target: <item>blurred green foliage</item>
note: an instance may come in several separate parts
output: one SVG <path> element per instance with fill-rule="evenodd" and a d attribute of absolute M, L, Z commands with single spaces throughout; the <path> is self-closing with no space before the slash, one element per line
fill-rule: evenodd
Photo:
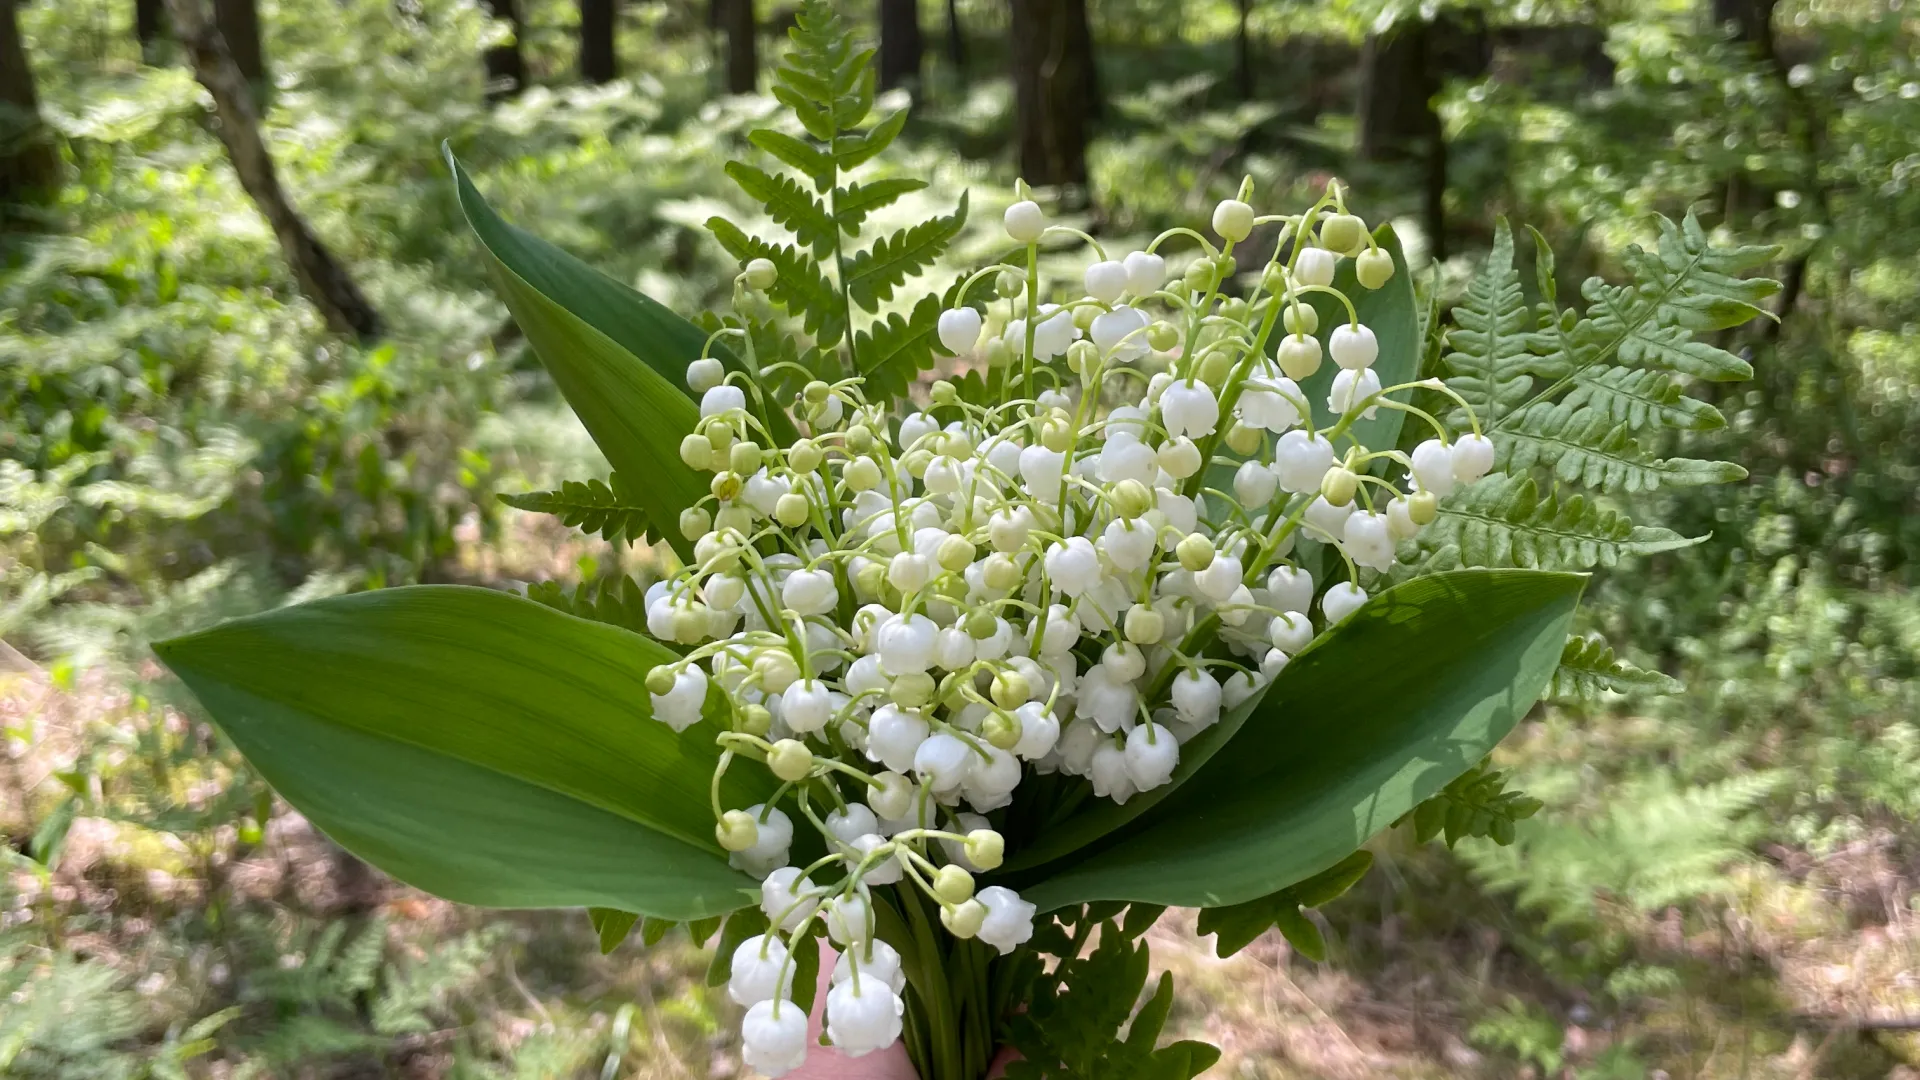
<path fill-rule="evenodd" d="M 619 613 L 638 555 L 622 546 L 566 549 L 492 496 L 603 470 L 490 294 L 446 183 L 436 144 L 447 139 L 499 212 L 689 315 L 726 286 L 734 267 L 701 226 L 716 211 L 764 230 L 721 171 L 774 103 L 720 96 L 703 4 L 628 2 L 620 11 L 622 81 L 577 84 L 569 0 L 526 0 L 522 41 L 534 85 L 488 107 L 478 55 L 506 33 L 478 0 L 262 3 L 273 82 L 264 130 L 293 200 L 390 322 L 389 339 L 363 348 L 326 334 L 233 175 L 178 51 L 163 40 L 147 65 L 119 0 L 65 0 L 20 8 L 46 120 L 60 137 L 69 183 L 0 239 L 0 636 L 52 672 L 52 693 L 0 687 L 9 753 L 0 765 L 0 826 L 11 839 L 0 950 L 0 1073 L 32 1077 L 347 1075 L 356 1068 L 468 1077 L 726 1075 L 730 1065 L 692 944 L 680 936 L 599 959 L 585 918 L 397 914 L 320 904 L 292 883 L 256 890 L 247 875 L 299 854 L 330 866 L 324 841 L 285 839 L 261 785 L 143 669 L 143 641 L 225 616 L 333 591 L 423 580 L 583 579 L 534 590 L 551 604 Z M 1651 236 L 1650 213 L 1701 215 L 1718 243 L 1783 244 L 1784 315 L 1716 342 L 1752 360 L 1754 383 L 1688 389 L 1726 414 L 1726 429 L 1676 434 L 1664 453 L 1739 462 L 1747 483 L 1633 497 L 1701 546 L 1604 573 L 1590 589 L 1592 624 L 1627 662 L 1681 683 L 1649 677 L 1545 710 L 1495 760 L 1501 781 L 1545 804 L 1511 822 L 1511 848 L 1464 836 L 1452 851 L 1392 837 L 1363 885 L 1323 910 L 1329 955 L 1383 998 L 1438 985 L 1437 1022 L 1477 1056 L 1434 1075 L 1882 1076 L 1917 1048 L 1890 1034 L 1812 1050 L 1803 1014 L 1855 1006 L 1806 998 L 1800 968 L 1843 964 L 1884 1010 L 1920 1015 L 1920 996 L 1873 957 L 1912 955 L 1920 844 L 1920 273 L 1920 84 L 1913 17 L 1894 0 L 1784 0 L 1774 11 L 1772 53 L 1724 36 L 1697 3 L 1399 5 L 1258 0 L 1249 6 L 1257 95 L 1238 99 L 1231 0 L 1094 0 L 1103 94 L 1086 224 L 1118 239 L 1195 223 L 1248 172 L 1267 202 L 1335 173 L 1355 179 L 1364 212 L 1419 240 L 1421 169 L 1353 160 L 1360 35 L 1441 12 L 1490 25 L 1484 62 L 1455 65 L 1435 101 L 1450 148 L 1443 204 L 1454 257 L 1420 276 L 1443 304 L 1457 302 L 1502 213 L 1551 239 L 1563 282 L 1618 270 L 1622 250 Z M 957 262 L 982 253 L 1012 177 L 1003 3 L 963 0 L 968 68 L 944 59 L 946 4 L 926 2 L 926 88 L 900 146 L 899 171 L 929 181 L 882 229 L 950 206 L 971 185 L 976 226 L 955 243 Z M 1312 1075 L 1275 1059 L 1247 1075 Z M 1604 53 L 1558 52 L 1575 31 Z"/>

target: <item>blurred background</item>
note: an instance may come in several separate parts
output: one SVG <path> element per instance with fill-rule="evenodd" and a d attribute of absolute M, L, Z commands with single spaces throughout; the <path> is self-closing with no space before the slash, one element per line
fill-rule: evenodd
<path fill-rule="evenodd" d="M 655 567 L 646 551 L 581 535 L 495 498 L 606 471 L 488 289 L 439 154 L 446 139 L 501 213 L 689 315 L 718 300 L 736 268 L 699 224 L 715 211 L 753 222 L 721 168 L 776 105 L 761 95 L 792 12 L 761 0 L 214 0 L 200 28 L 153 0 L 0 0 L 0 835 L 0 1075 L 31 1078 L 730 1077 L 740 1073 L 727 1003 L 685 930 L 600 957 L 584 914 L 461 910 L 398 886 L 333 847 L 272 797 L 149 659 L 146 642 L 225 617 L 332 593 L 420 581 L 523 587 L 558 605 L 616 604 Z M 1422 289 L 1452 304 L 1505 216 L 1538 227 L 1557 252 L 1563 299 L 1653 232 L 1650 214 L 1696 212 L 1723 240 L 1780 244 L 1778 317 L 1725 335 L 1757 368 L 1755 382 L 1712 387 L 1728 427 L 1689 435 L 1686 453 L 1742 462 L 1747 483 L 1655 495 L 1661 519 L 1710 541 L 1601 573 L 1583 616 L 1648 675 L 1540 707 L 1496 759 L 1544 808 L 1509 845 L 1418 846 L 1396 829 L 1361 887 L 1323 911 L 1330 962 L 1293 957 L 1277 935 L 1224 962 L 1177 912 L 1155 929 L 1157 959 L 1181 980 L 1172 1029 L 1224 1046 L 1218 1077 L 1920 1077 L 1920 607 L 1911 594 L 1920 547 L 1920 73 L 1903 0 L 866 0 L 841 6 L 879 45 L 884 84 L 914 115 L 885 170 L 932 181 L 903 219 L 974 193 L 971 257 L 989 248 L 1014 177 L 1054 187 L 1067 215 L 1123 249 L 1170 225 L 1196 225 L 1250 173 L 1260 208 L 1297 210 L 1334 175 L 1351 184 L 1356 211 L 1409 237 Z"/>

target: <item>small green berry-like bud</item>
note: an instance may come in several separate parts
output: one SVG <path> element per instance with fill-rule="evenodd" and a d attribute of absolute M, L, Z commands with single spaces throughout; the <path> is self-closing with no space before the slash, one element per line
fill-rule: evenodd
<path fill-rule="evenodd" d="M 1183 275 L 1183 283 L 1189 292 L 1207 292 L 1217 279 L 1215 263 L 1202 257 L 1189 264 Z"/>
<path fill-rule="evenodd" d="M 734 433 L 730 424 L 720 417 L 713 417 L 702 430 L 715 454 L 726 454 L 734 441 Z"/>
<path fill-rule="evenodd" d="M 1214 546 L 1206 536 L 1197 533 L 1191 533 L 1180 541 L 1175 550 L 1176 556 L 1184 569 L 1196 573 L 1204 570 L 1211 565 L 1215 556 Z"/>
<path fill-rule="evenodd" d="M 743 440 L 734 444 L 729 451 L 728 460 L 730 470 L 743 476 L 750 475 L 760 469 L 763 459 L 763 452 L 755 442 Z"/>
<path fill-rule="evenodd" d="M 889 695 L 894 704 L 904 708 L 919 708 L 931 700 L 936 689 L 936 685 L 932 676 L 924 671 L 901 676 L 895 679 L 889 689 Z"/>
<path fill-rule="evenodd" d="M 778 523 L 788 528 L 796 528 L 802 525 L 808 520 L 810 508 L 806 496 L 798 492 L 790 492 L 779 497 L 776 503 L 773 516 Z"/>
<path fill-rule="evenodd" d="M 1423 526 L 1430 524 L 1437 518 L 1438 499 L 1433 492 L 1422 490 L 1409 496 L 1407 502 L 1408 517 L 1416 524 Z"/>
<path fill-rule="evenodd" d="M 1147 343 L 1153 350 L 1164 352 L 1175 348 L 1179 342 L 1179 331 L 1171 323 L 1159 321 L 1150 325 L 1146 332 Z"/>
<path fill-rule="evenodd" d="M 814 755 L 803 742 L 789 738 L 774 742 L 768 757 L 768 767 L 781 781 L 796 782 L 806 777 L 813 767 Z"/>
<path fill-rule="evenodd" d="M 656 696 L 664 696 L 671 692 L 676 682 L 676 676 L 671 667 L 662 665 L 652 668 L 646 676 L 645 683 L 649 693 Z"/>
<path fill-rule="evenodd" d="M 856 492 L 869 490 L 880 483 L 882 476 L 879 466 L 871 457 L 859 457 L 848 463 L 843 472 L 843 477 L 848 487 Z"/>
<path fill-rule="evenodd" d="M 763 705 L 750 703 L 741 710 L 740 721 L 740 730 L 750 735 L 763 736 L 771 729 L 771 712 Z"/>
<path fill-rule="evenodd" d="M 802 396 L 808 403 L 816 405 L 823 404 L 827 399 L 831 391 L 830 385 L 824 381 L 815 379 L 807 383 L 803 389 Z"/>
<path fill-rule="evenodd" d="M 1211 222 L 1215 232 L 1228 241 L 1237 242 L 1245 240 L 1251 233 L 1255 219 L 1255 212 L 1249 204 L 1236 199 L 1222 200 L 1215 208 Z"/>
<path fill-rule="evenodd" d="M 854 585 L 861 594 L 871 597 L 879 595 L 885 584 L 886 565 L 878 563 L 867 563 L 855 576 Z"/>
<path fill-rule="evenodd" d="M 1232 370 L 1232 360 L 1225 348 L 1214 348 L 1207 351 L 1200 359 L 1197 372 L 1197 377 L 1218 392 L 1222 390 Z"/>
<path fill-rule="evenodd" d="M 909 451 L 900 459 L 911 477 L 918 479 L 923 477 L 934 458 L 934 454 L 923 446 Z"/>
<path fill-rule="evenodd" d="M 1001 298 L 1012 298 L 1018 296 L 1024 291 L 1025 285 L 1024 274 L 1016 270 L 1009 269 L 1000 271 L 995 280 L 995 291 Z"/>
<path fill-rule="evenodd" d="M 755 258 L 746 264 L 742 276 L 748 286 L 757 290 L 765 290 L 777 282 L 777 268 L 770 260 L 763 258 Z"/>
<path fill-rule="evenodd" d="M 1359 482 L 1357 475 L 1343 466 L 1335 466 L 1324 475 L 1321 486 L 1321 493 L 1328 503 L 1335 506 L 1345 506 L 1351 503 L 1356 494 Z"/>
<path fill-rule="evenodd" d="M 710 491 L 715 498 L 725 502 L 731 501 L 739 495 L 742 487 L 742 482 L 739 476 L 729 471 L 723 471 L 716 474 L 710 484 Z"/>
<path fill-rule="evenodd" d="M 800 439 L 795 442 L 788 451 L 788 465 L 797 473 L 810 473 L 817 469 L 824 460 L 824 452 L 811 439 Z"/>
<path fill-rule="evenodd" d="M 1225 441 L 1230 449 L 1241 455 L 1251 455 L 1262 446 L 1264 435 L 1262 429 L 1249 427 L 1235 421 L 1226 434 Z"/>
<path fill-rule="evenodd" d="M 715 530 L 729 530 L 743 536 L 752 530 L 753 522 L 751 510 L 743 506 L 726 506 L 715 515 L 714 526 Z"/>
<path fill-rule="evenodd" d="M 998 620 L 992 612 L 983 608 L 975 611 L 967 618 L 966 629 L 969 636 L 975 640 L 985 640 L 992 637 L 998 628 Z"/>
<path fill-rule="evenodd" d="M 1135 603 L 1128 611 L 1124 620 L 1124 632 L 1128 641 L 1140 645 L 1151 645 L 1159 642 L 1164 632 L 1164 617 L 1150 605 Z"/>
<path fill-rule="evenodd" d="M 984 923 L 987 913 L 986 906 L 976 899 L 969 899 L 963 903 L 953 906 L 943 906 L 940 911 L 940 917 L 943 924 L 957 939 L 971 939 L 976 935 Z"/>
<path fill-rule="evenodd" d="M 958 399 L 958 390 L 951 381 L 945 379 L 935 380 L 930 389 L 931 401 L 937 405 L 953 405 Z"/>
<path fill-rule="evenodd" d="M 865 455 L 870 452 L 874 445 L 874 435 L 871 429 L 865 424 L 857 424 L 847 430 L 846 437 L 846 446 L 852 453 Z"/>
<path fill-rule="evenodd" d="M 968 834 L 964 847 L 967 859 L 983 870 L 991 870 L 997 868 L 1003 860 L 1004 850 L 1004 839 L 998 832 L 990 829 L 976 829 Z"/>
<path fill-rule="evenodd" d="M 723 849 L 732 852 L 746 851 L 758 841 L 758 826 L 752 815 L 742 810 L 730 810 L 725 813 L 716 825 L 716 838 Z"/>
<path fill-rule="evenodd" d="M 953 534 L 941 542 L 936 551 L 935 560 L 944 570 L 956 573 L 964 570 L 973 561 L 976 551 L 974 544 L 961 535 Z"/>
<path fill-rule="evenodd" d="M 949 864 L 940 868 L 935 875 L 933 885 L 935 893 L 944 903 L 957 905 L 962 904 L 972 899 L 974 892 L 974 881 L 972 875 L 960 866 Z"/>
<path fill-rule="evenodd" d="M 1247 323 L 1250 315 L 1250 305 L 1243 299 L 1235 297 L 1223 301 L 1218 309 L 1220 315 L 1235 322 L 1243 324 Z"/>
<path fill-rule="evenodd" d="M 707 533 L 712 526 L 712 516 L 702 507 L 691 507 L 681 512 L 678 523 L 681 534 L 685 539 L 694 540 Z"/>
<path fill-rule="evenodd" d="M 1021 722 L 1012 713 L 990 713 L 982 725 L 982 734 L 990 744 L 1000 749 L 1009 750 L 1019 742 L 1022 734 Z"/>
<path fill-rule="evenodd" d="M 1316 334 L 1319 324 L 1318 314 L 1315 309 L 1304 303 L 1288 304 L 1282 314 L 1282 322 L 1288 333 L 1310 336 Z"/>
<path fill-rule="evenodd" d="M 1082 339 L 1074 342 L 1068 348 L 1066 354 L 1066 363 L 1069 371 L 1077 375 L 1085 375 L 1092 371 L 1098 362 L 1098 348 L 1089 340 Z"/>
<path fill-rule="evenodd" d="M 1124 518 L 1137 518 L 1153 506 L 1153 496 L 1145 484 L 1136 479 L 1129 478 L 1121 481 L 1113 487 L 1110 497 L 1110 503 L 1118 516 Z"/>
<path fill-rule="evenodd" d="M 1323 219 L 1320 228 L 1320 240 L 1323 247 L 1340 254 L 1353 255 L 1365 242 L 1365 224 L 1359 217 L 1349 214 L 1334 214 Z"/>
<path fill-rule="evenodd" d="M 1278 298 L 1286 292 L 1287 274 L 1284 263 L 1276 261 L 1267 264 L 1262 273 L 1262 290 Z"/>
<path fill-rule="evenodd" d="M 1003 709 L 1014 709 L 1030 700 L 1031 688 L 1027 679 L 1019 671 L 1009 668 L 996 673 L 991 683 L 990 694 L 993 701 Z"/>
<path fill-rule="evenodd" d="M 995 553 L 986 560 L 983 572 L 984 580 L 990 588 L 1004 591 L 1012 588 L 1020 581 L 1020 572 L 1010 557 L 1003 553 Z"/>
<path fill-rule="evenodd" d="M 1395 269 L 1391 256 L 1383 250 L 1373 249 L 1361 253 L 1356 257 L 1355 270 L 1357 281 L 1364 287 L 1370 289 L 1379 289 L 1394 277 Z"/>
<path fill-rule="evenodd" d="M 1000 368 L 1008 366 L 1012 361 L 1013 355 L 1011 349 L 1004 339 L 996 337 L 990 340 L 986 349 L 986 359 L 990 368 Z"/>
<path fill-rule="evenodd" d="M 696 470 L 705 470 L 711 466 L 713 456 L 712 445 L 706 437 L 697 433 L 686 435 L 681 441 L 679 451 L 682 461 L 690 468 Z"/>
<path fill-rule="evenodd" d="M 1073 445 L 1074 430 L 1071 423 L 1060 417 L 1053 417 L 1044 422 L 1041 427 L 1040 442 L 1047 450 L 1062 454 Z"/>

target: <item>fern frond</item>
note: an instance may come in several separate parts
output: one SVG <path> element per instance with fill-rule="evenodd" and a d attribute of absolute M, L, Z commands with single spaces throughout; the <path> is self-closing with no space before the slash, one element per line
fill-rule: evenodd
<path fill-rule="evenodd" d="M 865 132 L 841 134 L 832 141 L 832 160 L 842 170 L 854 169 L 875 157 L 892 143 L 904 128 L 908 113 L 903 109 L 893 113 Z"/>
<path fill-rule="evenodd" d="M 892 299 L 894 289 L 930 265 L 963 229 L 968 210 L 968 198 L 964 191 L 955 211 L 899 231 L 878 241 L 872 248 L 853 257 L 846 263 L 844 283 L 851 301 L 865 311 L 876 311 L 881 303 Z"/>
<path fill-rule="evenodd" d="M 1552 681 L 1550 695 L 1562 699 L 1583 699 L 1595 697 L 1602 692 L 1627 693 L 1633 691 L 1645 691 L 1660 694 L 1678 693 L 1682 683 L 1661 672 L 1641 668 L 1617 658 L 1611 646 L 1601 637 L 1569 636 Z"/>
<path fill-rule="evenodd" d="M 560 518 L 564 524 L 601 537 L 613 543 L 646 544 L 649 523 L 637 495 L 619 473 L 613 473 L 609 480 L 565 481 L 559 490 L 499 495 L 501 502 L 522 510 L 551 514 Z"/>
<path fill-rule="evenodd" d="M 1452 310 L 1455 328 L 1445 334 L 1445 343 L 1451 349 L 1442 360 L 1453 375 L 1447 384 L 1461 394 L 1478 415 L 1483 426 L 1493 426 L 1526 399 L 1532 388 L 1536 357 L 1529 347 L 1529 327 L 1532 321 L 1513 262 L 1513 241 L 1505 218 L 1497 220 L 1494 244 L 1485 266 L 1469 285 L 1466 301 Z M 1450 419 L 1462 431 L 1468 426 L 1463 413 Z"/>
<path fill-rule="evenodd" d="M 1430 571 L 1455 566 L 1578 569 L 1615 565 L 1622 557 L 1658 553 L 1692 546 L 1705 538 L 1689 538 L 1661 527 L 1635 525 L 1626 516 L 1578 494 L 1550 493 L 1542 498 L 1532 477 L 1494 473 L 1443 500 L 1438 519 L 1421 534 L 1420 545 L 1432 553 L 1418 565 Z"/>
<path fill-rule="evenodd" d="M 727 220 L 716 216 L 707 222 L 708 228 L 731 255 L 743 262 L 756 258 L 766 258 L 776 266 L 778 277 L 768 292 L 769 298 L 803 321 L 803 327 L 826 348 L 838 343 L 846 332 L 844 311 L 837 291 L 818 266 L 799 249 L 789 245 L 777 245 L 749 235 Z"/>
<path fill-rule="evenodd" d="M 907 316 L 896 313 L 874 323 L 869 330 L 856 334 L 855 349 L 863 368 L 862 373 L 872 391 L 890 397 L 902 395 L 920 372 L 932 368 L 935 359 L 933 349 L 938 320 L 944 306 L 937 294 L 929 294 L 921 299 Z"/>
<path fill-rule="evenodd" d="M 1657 370 L 1610 367 L 1581 373 L 1564 399 L 1563 404 L 1592 408 L 1636 431 L 1661 428 L 1698 432 L 1725 428 L 1725 417 L 1710 403 L 1687 395 L 1680 384 L 1667 374 Z"/>
<path fill-rule="evenodd" d="M 622 575 L 593 582 L 582 582 L 570 590 L 553 581 L 528 583 L 525 593 L 528 599 L 577 617 L 621 627 L 642 634 L 648 634 L 645 603 L 645 589 L 631 576 Z"/>
<path fill-rule="evenodd" d="M 823 202 L 789 178 L 774 175 L 756 167 L 737 161 L 729 161 L 725 167 L 726 172 L 744 192 L 762 203 L 773 220 L 794 234 L 798 246 L 812 249 L 817 258 L 831 250 L 836 222 Z"/>
<path fill-rule="evenodd" d="M 910 178 L 887 178 L 863 184 L 852 184 L 839 194 L 835 219 L 840 228 L 849 236 L 857 236 L 866 217 L 872 212 L 890 205 L 904 195 L 928 187 L 927 182 Z"/>
<path fill-rule="evenodd" d="M 1578 484 L 1602 492 L 1650 492 L 1664 485 L 1683 486 L 1733 482 L 1745 477 L 1747 471 L 1735 463 L 1686 458 L 1660 458 L 1640 447 L 1629 424 L 1615 422 L 1607 413 L 1568 401 L 1557 403 L 1542 401 L 1529 406 L 1504 430 L 1498 449 L 1507 472 L 1521 471 L 1537 466 L 1550 470 L 1559 483 Z"/>
<path fill-rule="evenodd" d="M 1503 846 L 1513 844 L 1515 837 L 1515 824 L 1536 814 L 1542 807 L 1542 801 L 1506 787 L 1507 775 L 1484 761 L 1446 785 L 1441 792 L 1419 805 L 1410 815 L 1417 841 L 1424 844 L 1442 835 L 1450 849 L 1462 838 L 1488 838 Z"/>

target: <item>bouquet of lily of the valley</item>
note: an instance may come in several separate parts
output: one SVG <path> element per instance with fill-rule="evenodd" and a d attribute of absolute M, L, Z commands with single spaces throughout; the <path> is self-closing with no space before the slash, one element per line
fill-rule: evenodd
<path fill-rule="evenodd" d="M 1403 818 L 1420 834 L 1504 839 L 1536 806 L 1480 762 L 1541 695 L 1654 680 L 1569 629 L 1585 568 L 1690 542 L 1625 517 L 1616 497 L 1661 485 L 1736 479 L 1734 465 L 1662 455 L 1668 441 L 1721 422 L 1690 384 L 1746 377 L 1746 364 L 1692 335 L 1747 320 L 1771 284 L 1739 276 L 1769 253 L 1713 248 L 1697 225 L 1660 223 L 1657 250 L 1628 252 L 1629 284 L 1587 283 L 1583 314 L 1557 306 L 1550 249 L 1537 243 L 1538 297 L 1525 300 L 1507 230 L 1449 326 L 1420 306 L 1392 229 L 1367 229 L 1338 186 L 1291 214 L 1223 200 L 1205 232 L 1177 228 L 1125 253 L 1059 223 L 1022 190 L 1004 210 L 1005 256 L 912 303 L 898 295 L 962 233 L 967 207 L 865 242 L 865 220 L 925 184 L 868 165 L 901 129 L 902 113 L 871 124 L 873 77 L 824 2 L 805 5 L 774 91 L 792 118 L 749 139 L 784 171 L 736 161 L 728 171 L 794 239 L 778 244 L 716 217 L 712 233 L 741 264 L 729 310 L 690 323 L 495 217 L 455 163 L 457 190 L 516 321 L 614 467 L 614 477 L 512 499 L 618 540 L 662 539 L 673 571 L 650 584 L 513 594 L 453 586 L 391 589 L 296 606 L 163 644 L 158 650 L 279 793 L 343 845 L 403 880 L 461 902 L 508 907 L 586 906 L 606 948 L 686 922 L 700 941 L 718 932 L 710 978 L 742 1006 L 742 1056 L 754 1070 L 778 1077 L 825 1044 L 855 1057 L 903 1040 L 924 1078 L 976 1080 L 1003 1045 L 1022 1053 L 1011 1076 L 1191 1077 L 1218 1057 L 1203 1043 L 1156 1044 L 1173 989 L 1148 994 L 1144 931 L 1165 905 L 1197 906 L 1224 955 L 1274 926 L 1310 957 L 1324 946 L 1305 910 L 1335 897 L 1367 870 L 1367 838 Z M 1044 280 L 1040 253 L 1085 252 L 1077 280 Z"/>

